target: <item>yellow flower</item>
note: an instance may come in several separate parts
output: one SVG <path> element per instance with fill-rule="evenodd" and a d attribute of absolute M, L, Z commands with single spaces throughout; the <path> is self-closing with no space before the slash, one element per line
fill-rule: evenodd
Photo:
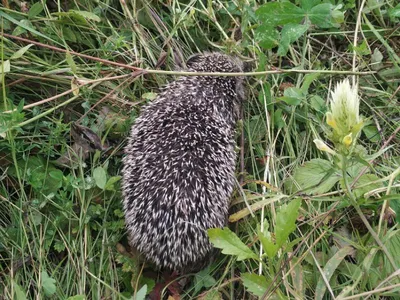
<path fill-rule="evenodd" d="M 327 145 L 322 141 L 318 139 L 314 139 L 314 141 L 313 141 L 318 149 L 322 151 L 327 152 L 333 155 L 336 155 L 336 152 Z"/>
<path fill-rule="evenodd" d="M 326 115 L 326 120 L 327 124 L 333 128 L 333 129 L 337 129 L 337 125 L 335 119 L 334 119 L 332 114 L 331 112 L 327 112 Z"/>
<path fill-rule="evenodd" d="M 347 135 L 343 138 L 343 140 L 342 141 L 345 146 L 348 147 L 351 145 L 352 141 L 352 133 L 351 133 Z"/>

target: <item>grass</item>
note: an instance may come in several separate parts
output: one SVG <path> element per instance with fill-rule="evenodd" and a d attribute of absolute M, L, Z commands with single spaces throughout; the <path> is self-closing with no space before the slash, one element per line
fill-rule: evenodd
<path fill-rule="evenodd" d="M 182 299 L 253 299 L 266 297 L 270 299 L 397 299 L 400 291 L 399 268 L 400 230 L 399 225 L 400 109 L 399 6 L 395 0 L 371 1 L 331 0 L 332 7 L 327 12 L 322 9 L 300 17 L 292 15 L 292 29 L 285 34 L 286 22 L 276 19 L 283 15 L 279 7 L 256 11 L 262 3 L 255 1 L 99 1 L 3 1 L 0 10 L 1 38 L 0 187 L 0 299 L 107 299 L 144 298 L 159 278 L 157 272 L 137 259 L 130 251 L 126 240 L 121 202 L 120 177 L 122 149 L 131 124 L 139 113 L 142 105 L 154 98 L 160 86 L 174 79 L 182 62 L 192 54 L 201 51 L 219 51 L 236 55 L 249 63 L 253 73 L 246 74 L 248 95 L 238 127 L 238 158 L 237 176 L 241 187 L 232 196 L 230 232 L 218 233 L 223 240 L 235 239 L 241 250 L 219 245 L 228 255 L 221 254 L 211 266 L 199 273 L 186 275 L 187 283 L 181 294 Z M 361 101 L 360 112 L 366 122 L 350 154 L 329 136 L 330 128 L 326 123 L 330 92 L 337 82 L 355 73 Z M 311 9 L 322 1 L 293 1 L 297 8 L 285 3 L 285 12 Z M 313 139 L 322 139 L 343 155 L 336 158 L 316 148 Z M 299 199 L 300 207 L 290 206 Z M 267 252 L 276 247 L 276 253 Z"/>

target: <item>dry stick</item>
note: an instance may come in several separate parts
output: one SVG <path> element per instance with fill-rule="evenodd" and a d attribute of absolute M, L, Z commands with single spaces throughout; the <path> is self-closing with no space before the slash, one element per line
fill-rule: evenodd
<path fill-rule="evenodd" d="M 170 71 L 147 69 L 140 68 L 125 64 L 115 62 L 79 53 L 74 51 L 70 51 L 31 40 L 8 34 L 2 32 L 2 36 L 24 42 L 29 43 L 45 48 L 64 53 L 67 53 L 88 59 L 100 62 L 104 64 L 116 66 L 127 69 L 133 70 L 135 71 L 146 70 L 147 73 L 152 74 L 177 75 L 192 76 L 227 76 L 231 77 L 242 76 L 255 76 L 271 74 L 299 73 L 302 74 L 312 74 L 312 73 L 340 75 L 357 75 L 359 76 L 376 74 L 378 72 L 376 71 L 356 72 L 352 71 L 343 71 L 321 70 L 305 70 L 289 69 L 287 70 L 281 69 L 269 71 L 255 72 L 237 72 L 233 73 L 213 72 L 190 72 L 174 71 Z"/>
<path fill-rule="evenodd" d="M 355 72 L 356 70 L 356 56 L 357 58 L 356 48 L 358 36 L 358 32 L 361 25 L 361 21 L 362 11 L 364 6 L 366 2 L 366 0 L 363 0 L 360 6 L 359 11 L 357 17 L 356 25 L 354 34 L 353 47 L 354 51 L 353 49 L 352 71 Z M 352 79 L 353 79 L 353 86 L 357 85 L 356 84 L 356 76 L 354 75 Z"/>
<path fill-rule="evenodd" d="M 135 70 L 141 70 L 141 68 L 136 67 L 124 64 L 111 61 L 95 57 L 89 55 L 83 54 L 73 51 L 66 50 L 61 48 L 45 44 L 31 40 L 16 36 L 10 35 L 11 34 L 2 33 L 2 36 L 6 37 L 20 41 L 36 45 L 40 47 L 47 48 L 58 52 L 67 53 L 80 57 L 85 58 L 103 63 L 103 64 L 112 65 L 128 69 Z"/>
<path fill-rule="evenodd" d="M 341 300 L 358 299 L 359 299 L 364 296 L 370 296 L 370 295 L 386 291 L 391 290 L 395 288 L 400 287 L 400 283 L 398 283 L 393 285 L 381 288 L 379 288 L 366 292 L 365 292 L 347 297 L 343 298 L 341 298 Z"/>

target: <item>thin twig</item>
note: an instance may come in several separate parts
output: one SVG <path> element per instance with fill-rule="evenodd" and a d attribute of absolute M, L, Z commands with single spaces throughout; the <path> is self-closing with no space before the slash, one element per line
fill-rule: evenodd
<path fill-rule="evenodd" d="M 20 41 L 28 43 L 33 44 L 40 47 L 45 48 L 59 52 L 66 53 L 80 57 L 100 62 L 104 64 L 118 66 L 126 69 L 130 69 L 135 71 L 137 70 L 141 70 L 142 68 L 132 66 L 125 64 L 120 63 L 107 60 L 76 52 L 45 44 L 28 39 L 17 36 L 9 35 L 11 34 L 2 33 L 2 36 Z"/>
<path fill-rule="evenodd" d="M 327 70 L 313 70 L 291 69 L 280 69 L 258 72 L 237 72 L 233 73 L 213 72 L 193 72 L 171 71 L 147 69 L 140 68 L 125 64 L 115 62 L 84 54 L 79 53 L 74 51 L 70 51 L 31 40 L 3 33 L 2 35 L 9 38 L 18 40 L 24 42 L 33 44 L 41 47 L 50 49 L 56 51 L 73 55 L 100 62 L 104 64 L 116 66 L 123 68 L 132 70 L 137 71 L 142 70 L 146 70 L 146 72 L 152 74 L 167 75 L 190 76 L 228 76 L 232 77 L 243 76 L 258 76 L 272 74 L 288 74 L 292 73 L 299 74 L 316 74 L 349 75 L 356 75 L 360 76 L 376 74 L 378 72 L 374 71 L 357 72 L 351 71 Z"/>

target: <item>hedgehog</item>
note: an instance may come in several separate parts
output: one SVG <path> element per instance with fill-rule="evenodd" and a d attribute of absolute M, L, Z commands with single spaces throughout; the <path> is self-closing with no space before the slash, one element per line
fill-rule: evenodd
<path fill-rule="evenodd" d="M 160 269 L 180 273 L 198 271 L 209 263 L 213 248 L 208 238 L 207 229 L 225 227 L 231 195 L 234 187 L 236 158 L 235 129 L 240 105 L 244 99 L 243 76 L 183 76 L 165 86 L 154 101 L 144 107 L 132 127 L 125 150 L 122 174 L 123 205 L 129 244 Z M 243 68 L 242 62 L 236 58 L 223 54 L 214 52 L 193 55 L 186 63 L 187 71 L 196 72 L 241 72 Z"/>

